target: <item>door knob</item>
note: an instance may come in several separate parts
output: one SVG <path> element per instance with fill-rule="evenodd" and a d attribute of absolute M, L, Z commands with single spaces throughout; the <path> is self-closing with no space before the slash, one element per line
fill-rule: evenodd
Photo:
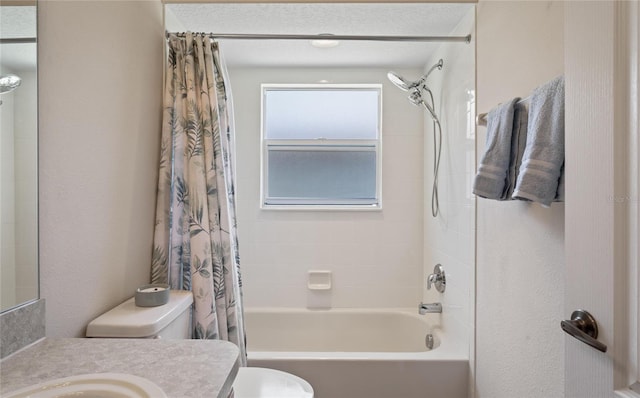
<path fill-rule="evenodd" d="M 602 352 L 607 352 L 607 346 L 597 340 L 598 332 L 597 322 L 590 313 L 584 310 L 575 310 L 571 316 L 571 320 L 565 320 L 561 321 L 561 327 L 565 332 L 581 341 Z"/>

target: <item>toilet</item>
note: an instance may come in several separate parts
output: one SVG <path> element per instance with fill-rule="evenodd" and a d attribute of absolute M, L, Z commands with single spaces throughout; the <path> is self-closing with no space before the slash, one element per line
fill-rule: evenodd
<path fill-rule="evenodd" d="M 115 338 L 151 338 L 174 339 L 188 339 L 191 335 L 191 305 L 193 301 L 192 291 L 171 290 L 168 303 L 154 307 L 139 307 L 135 305 L 135 298 L 133 297 L 90 322 L 86 331 L 86 337 Z M 311 385 L 303 379 L 294 375 L 278 370 L 263 368 L 241 367 L 233 384 L 234 398 L 313 398 L 314 394 Z"/>

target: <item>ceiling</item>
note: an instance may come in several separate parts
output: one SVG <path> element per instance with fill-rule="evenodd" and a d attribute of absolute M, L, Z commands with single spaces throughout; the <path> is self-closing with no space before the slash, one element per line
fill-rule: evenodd
<path fill-rule="evenodd" d="M 36 24 L 36 6 L 2 6 L 0 9 L 0 38 L 35 38 L 37 29 Z M 37 62 L 37 52 L 35 43 L 30 43 L 26 44 L 2 44 L 0 47 L 0 57 L 2 67 L 10 69 L 15 72 L 22 70 L 35 71 Z"/>
<path fill-rule="evenodd" d="M 170 32 L 190 31 L 195 32 L 268 34 L 311 34 L 421 36 L 448 36 L 474 6 L 470 4 L 399 3 L 306 3 L 234 3 L 212 3 L 208 4 L 165 4 L 165 28 Z M 357 41 L 343 41 L 335 48 L 315 48 L 307 40 L 253 40 L 219 39 L 227 65 L 238 67 L 274 67 L 279 66 L 318 67 L 400 67 L 423 68 L 433 52 L 442 44 L 436 43 L 421 43 Z M 464 32 L 463 36 L 473 32 Z"/>

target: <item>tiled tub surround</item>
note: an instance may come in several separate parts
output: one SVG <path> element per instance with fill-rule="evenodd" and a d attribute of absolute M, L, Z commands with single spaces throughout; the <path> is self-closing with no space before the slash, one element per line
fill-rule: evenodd
<path fill-rule="evenodd" d="M 475 198 L 471 192 L 472 182 L 475 175 L 475 139 L 474 90 L 475 84 L 473 42 L 468 45 L 450 43 L 442 44 L 426 67 L 433 65 L 440 58 L 444 60 L 443 72 L 433 74 L 429 82 L 432 90 L 437 93 L 445 93 L 437 102 L 437 109 L 443 122 L 442 154 L 439 172 L 439 193 L 440 213 L 437 218 L 431 216 L 431 193 L 433 158 L 432 120 L 425 113 L 425 186 L 428 193 L 425 197 L 424 234 L 424 260 L 423 277 L 425 281 L 434 270 L 435 264 L 442 264 L 446 274 L 446 289 L 444 293 L 424 287 L 422 301 L 427 302 L 441 302 L 443 306 L 442 319 L 444 332 L 458 334 L 469 353 L 474 352 L 466 342 L 472 340 L 473 318 L 475 235 Z M 474 9 L 470 11 L 451 35 L 464 35 L 474 31 Z"/>
<path fill-rule="evenodd" d="M 92 373 L 124 373 L 146 378 L 159 386 L 168 397 L 228 397 L 238 369 L 238 348 L 230 342 L 209 340 L 107 339 L 89 339 L 46 339 L 0 361 L 0 396 L 24 387 L 59 378 Z"/>
<path fill-rule="evenodd" d="M 237 139 L 237 198 L 238 230 L 241 247 L 245 307 L 315 307 L 315 294 L 307 289 L 307 272 L 311 270 L 332 270 L 332 289 L 324 292 L 324 303 L 334 308 L 376 308 L 415 307 L 420 300 L 422 291 L 423 203 L 423 110 L 410 104 L 406 99 L 406 93 L 396 88 L 387 78 L 388 68 L 230 68 L 229 73 L 233 92 Z M 339 84 L 360 84 L 379 83 L 383 85 L 382 146 L 382 211 L 281 211 L 260 209 L 260 83 L 316 83 L 321 80 Z M 420 76 L 421 69 L 394 69 L 403 76 Z"/>
<path fill-rule="evenodd" d="M 40 299 L 0 314 L 0 358 L 4 358 L 14 352 L 40 339 L 44 338 L 45 334 L 45 299 Z"/>

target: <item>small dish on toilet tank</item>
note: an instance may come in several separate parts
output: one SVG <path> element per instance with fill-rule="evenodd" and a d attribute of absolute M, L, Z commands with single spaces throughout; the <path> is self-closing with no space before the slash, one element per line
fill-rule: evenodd
<path fill-rule="evenodd" d="M 135 297 L 135 305 L 141 307 L 152 307 L 164 305 L 169 301 L 169 295 L 170 289 L 168 284 L 148 284 L 140 287 L 136 290 Z"/>

